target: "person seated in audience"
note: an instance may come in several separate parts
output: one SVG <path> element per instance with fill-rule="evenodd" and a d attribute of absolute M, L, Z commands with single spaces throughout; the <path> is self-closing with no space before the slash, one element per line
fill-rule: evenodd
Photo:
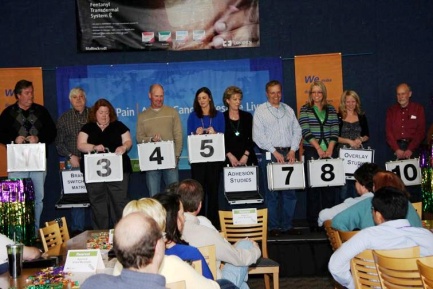
<path fill-rule="evenodd" d="M 8 256 L 6 248 L 6 245 L 13 244 L 14 244 L 14 241 L 2 234 L 0 234 L 0 274 L 2 274 L 8 271 Z M 32 260 L 40 257 L 42 253 L 38 248 L 34 247 L 24 246 L 23 251 L 23 260 Z"/>
<path fill-rule="evenodd" d="M 370 197 L 359 202 L 336 215 L 332 220 L 332 228 L 343 231 L 352 231 L 358 229 L 362 229 L 376 225 L 375 224 L 371 212 L 371 206 L 372 198 Z M 400 177 L 393 173 L 388 171 L 383 171 L 375 174 L 373 178 L 373 191 L 375 192 L 383 187 L 388 186 L 396 188 L 404 192 L 409 204 L 407 212 L 406 218 L 413 227 L 422 227 L 422 223 L 416 211 L 409 201 L 409 195 Z"/>
<path fill-rule="evenodd" d="M 183 206 L 179 195 L 175 194 L 159 193 L 153 197 L 162 205 L 166 211 L 166 255 L 175 255 L 185 261 L 192 262 L 192 261 L 201 260 L 203 277 L 213 280 L 213 276 L 206 261 L 200 251 L 195 247 L 189 246 L 189 244 L 182 239 L 182 232 L 185 220 Z"/>
<path fill-rule="evenodd" d="M 218 278 L 228 279 L 241 289 L 249 288 L 246 282 L 248 275 L 248 266 L 256 262 L 261 255 L 260 248 L 256 242 L 248 239 L 240 241 L 233 245 L 223 238 L 217 230 L 211 226 L 211 222 L 202 215 L 199 221 L 198 215 L 201 208 L 204 195 L 203 189 L 200 183 L 192 179 L 187 179 L 180 182 L 178 192 L 181 197 L 185 212 L 185 223 L 182 237 L 191 245 L 197 247 L 211 245 L 215 245 L 216 249 L 217 267 L 218 269 L 217 274 Z M 219 269 L 221 261 L 226 263 L 221 271 Z"/>
<path fill-rule="evenodd" d="M 180 259 L 178 256 L 172 255 L 165 255 L 162 263 L 160 267 L 159 273 L 165 277 L 167 283 L 171 283 L 184 280 L 186 284 L 186 289 L 198 289 L 207 288 L 211 289 L 216 288 L 220 288 L 220 286 L 225 289 L 236 289 L 237 287 L 225 280 L 218 280 L 218 283 L 212 280 L 206 278 L 200 274 L 189 264 Z M 162 231 L 165 232 L 166 224 L 166 212 L 162 205 L 156 200 L 152 198 L 142 198 L 142 199 L 130 201 L 125 207 L 123 213 L 123 217 L 134 212 L 143 212 L 150 216 L 155 220 Z M 122 265 L 117 261 L 113 271 L 113 275 L 119 275 L 122 269 Z"/>
<path fill-rule="evenodd" d="M 328 220 L 332 220 L 334 216 L 348 208 L 353 205 L 367 198 L 373 197 L 373 176 L 380 170 L 379 166 L 373 163 L 364 163 L 354 172 L 355 184 L 355 188 L 359 196 L 355 198 L 346 198 L 343 203 L 337 205 L 331 208 L 323 209 L 319 214 L 318 222 L 318 226 L 321 227 L 324 221 Z"/>
<path fill-rule="evenodd" d="M 420 247 L 421 256 L 433 255 L 433 235 L 428 229 L 413 227 L 406 218 L 408 208 L 411 207 L 407 200 L 406 192 L 393 187 L 383 187 L 375 192 L 373 199 L 372 197 L 370 212 L 376 225 L 362 230 L 347 241 L 343 243 L 341 247 L 333 253 L 328 265 L 329 270 L 335 280 L 346 288 L 355 288 L 354 282 L 350 270 L 350 260 L 360 253 L 367 249 L 374 250 L 401 249 L 416 246 Z"/>
<path fill-rule="evenodd" d="M 159 269 L 164 257 L 165 247 L 163 237 L 163 233 L 154 219 L 143 213 L 136 212 L 123 217 L 117 224 L 114 231 L 114 240 L 113 245 L 116 256 L 119 262 L 124 266 L 119 276 L 115 276 L 104 274 L 97 274 L 90 277 L 82 284 L 81 289 L 87 289 L 127 288 L 160 289 L 165 289 L 166 281 L 164 276 L 158 274 Z"/>

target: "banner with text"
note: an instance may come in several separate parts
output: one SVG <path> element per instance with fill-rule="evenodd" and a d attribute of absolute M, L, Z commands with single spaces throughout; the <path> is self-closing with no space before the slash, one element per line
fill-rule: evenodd
<path fill-rule="evenodd" d="M 327 91 L 327 97 L 328 103 L 334 106 L 337 111 L 338 109 L 340 97 L 343 91 L 342 64 L 341 53 L 333 53 L 331 54 L 323 54 L 313 55 L 295 56 L 295 72 L 296 88 L 297 112 L 299 113 L 300 109 L 308 100 L 308 94 L 311 84 L 315 81 L 321 81 L 325 84 Z"/>
<path fill-rule="evenodd" d="M 222 101 L 223 92 L 229 86 L 235 85 L 241 88 L 243 92 L 243 97 L 241 109 L 253 113 L 257 106 L 266 101 L 265 86 L 268 81 L 274 79 L 282 81 L 282 63 L 280 59 L 274 58 L 260 59 L 167 63 L 88 66 L 60 67 L 56 70 L 57 83 L 58 111 L 60 115 L 70 108 L 68 96 L 71 88 L 78 86 L 82 87 L 87 93 L 87 105 L 91 107 L 98 98 L 105 98 L 111 102 L 115 108 L 119 119 L 130 129 L 134 144 L 129 154 L 134 164 L 134 170 L 138 170 L 138 153 L 135 140 L 137 115 L 149 106 L 148 90 L 151 84 L 160 83 L 164 88 L 165 93 L 164 104 L 175 108 L 179 113 L 184 131 L 183 148 L 180 163 L 180 169 L 189 169 L 187 147 L 187 120 L 192 108 L 196 91 L 201 87 L 205 86 L 211 89 L 216 108 L 222 112 L 226 109 Z"/>
<path fill-rule="evenodd" d="M 15 103 L 16 99 L 13 92 L 16 84 L 19 80 L 25 79 L 33 83 L 34 91 L 34 102 L 39 104 L 43 104 L 43 92 L 42 75 L 42 71 L 41 67 L 35 67 L 33 68 L 8 68 L 0 69 L 0 89 L 1 93 L 0 102 L 0 113 L 8 106 Z M 0 176 L 7 176 L 6 161 L 2 161 L 0 164 Z M 0 145 L 0 159 L 6 160 L 6 147 L 5 145 Z"/>
<path fill-rule="evenodd" d="M 259 9 L 258 0 L 202 0 L 140 1 L 106 0 L 76 0 L 77 12 L 79 50 L 85 52 L 108 51 L 143 50 L 189 50 L 223 48 L 259 47 Z"/>

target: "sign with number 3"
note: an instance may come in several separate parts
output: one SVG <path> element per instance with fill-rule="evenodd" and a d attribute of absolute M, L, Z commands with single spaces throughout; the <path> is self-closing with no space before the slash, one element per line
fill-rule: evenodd
<path fill-rule="evenodd" d="M 101 154 L 84 154 L 85 176 L 85 182 L 87 183 L 106 182 L 123 181 L 123 170 L 122 155 L 117 155 L 114 153 L 103 153 Z"/>

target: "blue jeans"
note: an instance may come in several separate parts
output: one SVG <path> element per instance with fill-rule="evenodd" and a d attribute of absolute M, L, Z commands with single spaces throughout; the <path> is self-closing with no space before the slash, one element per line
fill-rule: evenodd
<path fill-rule="evenodd" d="M 222 276 L 222 279 L 224 279 L 228 280 L 241 289 L 249 289 L 249 287 L 247 283 L 248 277 L 248 266 L 235 266 L 231 264 L 227 263 L 226 262 L 221 272 Z M 253 245 L 252 241 L 246 240 L 240 240 L 242 241 L 237 242 L 235 246 L 236 248 L 245 249 L 250 249 Z"/>
<path fill-rule="evenodd" d="M 70 226 L 72 231 L 84 231 L 85 223 L 85 212 L 86 208 L 82 208 L 80 207 L 78 208 L 75 207 L 71 208 L 71 215 L 72 221 L 71 226 Z"/>
<path fill-rule="evenodd" d="M 261 171 L 264 181 L 265 199 L 268 210 L 268 229 L 270 230 L 277 229 L 288 230 L 293 228 L 292 222 L 297 201 L 297 198 L 294 190 L 272 191 L 268 189 L 267 164 L 272 162 L 267 160 L 263 154 L 260 164 Z M 282 154 L 285 158 L 290 150 L 279 150 L 277 151 Z M 277 161 L 271 153 L 273 163 Z"/>
<path fill-rule="evenodd" d="M 145 172 L 146 178 L 146 182 L 150 197 L 152 197 L 161 191 L 161 178 L 163 178 L 165 185 L 166 186 L 179 181 L 178 169 L 177 167 L 173 169 L 156 170 L 150 171 Z"/>
<path fill-rule="evenodd" d="M 31 178 L 33 183 L 35 196 L 35 231 L 38 235 L 38 231 L 40 224 L 40 220 L 43 208 L 44 190 L 44 186 L 46 175 L 46 171 L 31 171 L 29 172 L 12 172 L 8 173 L 8 178 Z"/>

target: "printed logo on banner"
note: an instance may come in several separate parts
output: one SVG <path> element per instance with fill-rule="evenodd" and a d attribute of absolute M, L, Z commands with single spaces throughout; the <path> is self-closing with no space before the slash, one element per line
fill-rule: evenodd
<path fill-rule="evenodd" d="M 160 42 L 170 42 L 172 41 L 171 32 L 169 31 L 160 31 L 162 32 L 158 32 L 158 38 Z"/>
<path fill-rule="evenodd" d="M 223 47 L 231 47 L 232 45 L 232 41 L 230 40 L 225 40 L 223 43 Z"/>
<path fill-rule="evenodd" d="M 184 42 L 188 41 L 188 31 L 176 31 L 176 41 Z"/>
<path fill-rule="evenodd" d="M 193 33 L 193 40 L 196 41 L 203 41 L 205 38 L 205 30 L 194 30 Z"/>
<path fill-rule="evenodd" d="M 155 41 L 155 39 L 154 32 L 142 32 L 142 42 L 149 43 L 154 43 Z"/>

